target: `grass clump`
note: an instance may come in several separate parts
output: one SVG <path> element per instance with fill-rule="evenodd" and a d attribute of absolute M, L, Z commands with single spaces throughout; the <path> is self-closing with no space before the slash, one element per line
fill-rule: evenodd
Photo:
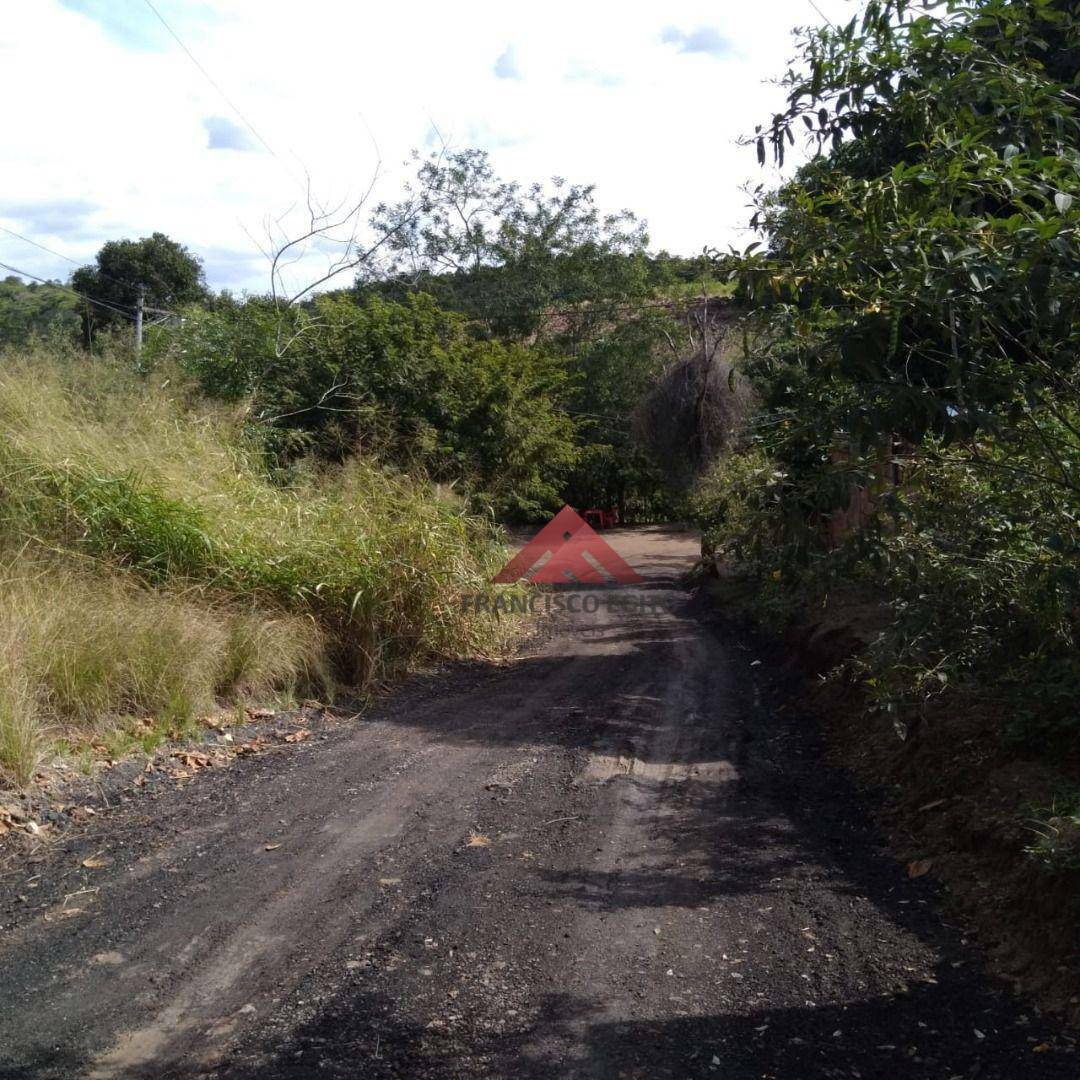
<path fill-rule="evenodd" d="M 293 615 L 237 611 L 165 589 L 153 589 L 129 575 L 94 565 L 73 565 L 55 556 L 35 560 L 25 551 L 0 567 L 0 620 L 6 629 L 0 649 L 0 763 L 21 783 L 31 775 L 50 738 L 59 736 L 76 745 L 81 737 L 108 743 L 112 729 L 137 729 L 146 750 L 168 733 L 179 734 L 201 713 L 211 710 L 217 701 L 260 696 L 301 684 L 310 685 L 321 679 L 321 636 L 311 621 Z"/>
<path fill-rule="evenodd" d="M 461 594 L 486 587 L 504 554 L 494 530 L 415 480 L 360 459 L 326 472 L 298 467 L 285 476 L 270 477 L 238 414 L 209 406 L 181 386 L 158 377 L 154 384 L 101 360 L 67 362 L 41 353 L 6 358 L 0 377 L 0 663 L 0 765 L 19 780 L 31 774 L 50 732 L 77 746 L 79 736 L 124 727 L 125 718 L 152 718 L 154 727 L 179 727 L 220 700 L 286 692 L 320 692 L 336 682 L 362 688 L 416 659 L 473 654 L 492 648 L 501 633 L 497 622 L 462 605 Z"/>

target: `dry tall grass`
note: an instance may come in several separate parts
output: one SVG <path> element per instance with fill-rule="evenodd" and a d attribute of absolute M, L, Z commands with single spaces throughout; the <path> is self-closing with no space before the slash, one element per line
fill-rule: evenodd
<path fill-rule="evenodd" d="M 31 773 L 50 732 L 95 731 L 125 716 L 185 719 L 219 699 L 344 681 L 361 688 L 415 658 L 476 653 L 490 646 L 500 627 L 460 604 L 461 593 L 485 587 L 503 552 L 491 529 L 411 479 L 387 472 L 373 462 L 356 461 L 330 475 L 299 472 L 285 479 L 272 479 L 234 417 L 207 405 L 161 376 L 149 382 L 105 361 L 63 360 L 40 352 L 2 359 L 0 390 L 0 766 L 22 780 Z"/>

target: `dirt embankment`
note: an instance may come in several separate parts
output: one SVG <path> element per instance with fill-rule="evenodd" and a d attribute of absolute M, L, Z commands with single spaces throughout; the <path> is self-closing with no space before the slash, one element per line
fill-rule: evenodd
<path fill-rule="evenodd" d="M 888 717 L 867 715 L 861 693 L 842 677 L 821 679 L 867 643 L 879 627 L 882 614 L 872 603 L 839 600 L 794 627 L 784 638 L 784 653 L 803 678 L 797 697 L 818 716 L 829 737 L 832 758 L 855 775 L 875 806 L 874 815 L 898 855 L 917 873 L 929 873 L 943 884 L 948 911 L 979 939 L 996 970 L 1038 996 L 1043 1003 L 1080 1025 L 1080 873 L 1048 873 L 1029 852 L 1042 826 L 1033 818 L 1034 808 L 1046 805 L 1048 793 L 1080 789 L 1080 762 L 1066 758 L 1053 762 L 1030 758 L 1002 739 L 1008 720 L 998 709 L 965 702 L 959 696 L 930 708 L 918 729 L 901 741 Z"/>

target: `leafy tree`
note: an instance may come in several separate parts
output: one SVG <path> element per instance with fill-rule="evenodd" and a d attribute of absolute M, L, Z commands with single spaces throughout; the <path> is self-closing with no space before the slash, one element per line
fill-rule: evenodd
<path fill-rule="evenodd" d="M 572 355 L 572 368 L 575 377 L 569 407 L 576 419 L 583 453 L 567 485 L 567 499 L 575 506 L 618 507 L 624 515 L 631 511 L 649 513 L 652 495 L 664 487 L 664 478 L 655 464 L 650 449 L 643 446 L 634 429 L 634 417 L 639 404 L 670 360 L 670 354 L 658 347 L 658 326 L 667 322 L 662 312 L 646 309 L 637 313 L 624 312 L 585 333 L 579 326 L 566 335 L 565 349 Z"/>
<path fill-rule="evenodd" d="M 1070 6 L 1043 1 L 967 0 L 912 8 L 903 0 L 873 1 L 860 22 L 818 31 L 807 41 L 806 71 L 788 77 L 789 109 L 775 119 L 768 136 L 779 159 L 797 124 L 806 124 L 817 142 L 838 147 L 831 161 L 816 163 L 758 213 L 774 247 L 744 278 L 756 302 L 784 311 L 794 329 L 814 327 L 797 348 L 800 364 L 816 378 L 831 373 L 875 387 L 875 397 L 846 419 L 856 434 L 893 430 L 915 439 L 930 430 L 954 439 L 1002 421 L 1027 422 L 1066 387 L 1076 367 L 1080 279 L 1076 273 L 1080 146 L 1076 98 L 1069 87 L 1046 73 L 1076 55 L 1080 24 Z"/>
<path fill-rule="evenodd" d="M 742 287 L 757 309 L 760 345 L 746 363 L 765 400 L 758 441 L 770 460 L 768 495 L 749 516 L 755 563 L 785 590 L 837 576 L 877 585 L 892 603 L 894 618 L 864 673 L 901 730 L 912 731 L 930 697 L 968 679 L 1020 693 L 1044 707 L 1043 728 L 1065 718 L 1080 689 L 1075 639 L 1080 533 L 1080 103 L 1074 87 L 1080 64 L 1080 21 L 1073 4 L 1051 0 L 948 0 L 916 5 L 903 0 L 871 0 L 850 23 L 808 32 L 801 61 L 787 76 L 788 107 L 757 133 L 758 155 L 780 159 L 801 130 L 823 152 L 779 192 L 761 197 L 756 218 L 767 246 L 734 261 Z M 848 506 L 854 483 L 870 488 L 882 467 L 903 467 L 906 482 L 838 552 L 829 552 L 824 516 Z"/>
<path fill-rule="evenodd" d="M 348 296 L 324 296 L 287 314 L 288 350 L 280 351 L 282 313 L 267 299 L 190 312 L 183 327 L 166 335 L 179 362 L 214 396 L 249 399 L 251 423 L 282 462 L 309 453 L 336 462 L 354 454 L 371 454 L 444 482 L 462 481 L 473 498 L 511 516 L 530 517 L 558 508 L 563 480 L 576 458 L 575 424 L 562 407 L 568 380 L 565 362 L 548 350 L 475 339 L 462 316 L 442 311 L 430 296 L 416 293 L 399 305 L 374 296 L 359 306 Z"/>
<path fill-rule="evenodd" d="M 644 293 L 648 286 L 645 227 L 628 211 L 603 215 L 595 205 L 592 185 L 567 184 L 560 178 L 525 188 L 497 176 L 485 151 L 469 149 L 439 153 L 420 161 L 416 182 L 401 202 L 377 206 L 371 225 L 384 237 L 391 256 L 388 275 L 399 289 L 420 288 L 434 293 L 443 303 L 488 323 L 495 333 L 519 336 L 534 332 L 542 323 L 545 310 L 593 301 L 614 302 Z M 359 288 L 371 287 L 369 279 L 360 279 Z"/>
<path fill-rule="evenodd" d="M 484 151 L 467 150 L 437 154 L 420 162 L 416 182 L 400 203 L 378 206 L 373 222 L 392 254 L 387 279 L 358 279 L 358 295 L 380 294 L 400 299 L 418 290 L 432 294 L 441 306 L 466 314 L 478 333 L 538 343 L 566 358 L 573 389 L 565 404 L 575 420 L 580 453 L 563 494 L 577 505 L 613 505 L 651 515 L 663 479 L 634 434 L 633 416 L 643 393 L 665 365 L 668 313 L 656 308 L 657 290 L 678 286 L 711 270 L 711 262 L 648 256 L 645 228 L 629 211 L 605 215 L 595 206 L 593 186 L 569 185 L 560 179 L 526 188 L 498 177 Z"/>
<path fill-rule="evenodd" d="M 185 247 L 156 231 L 152 236 L 136 240 L 109 241 L 100 249 L 93 265 L 80 268 L 72 275 L 72 286 L 79 292 L 109 306 L 94 305 L 84 317 L 84 327 L 88 340 L 97 329 L 127 321 L 125 314 L 134 312 L 140 286 L 145 289 L 145 303 L 152 308 L 174 311 L 182 306 L 204 300 L 207 295 L 201 261 Z"/>

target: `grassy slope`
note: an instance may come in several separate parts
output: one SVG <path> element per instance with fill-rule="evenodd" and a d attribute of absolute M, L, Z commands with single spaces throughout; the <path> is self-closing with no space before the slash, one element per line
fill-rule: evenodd
<path fill-rule="evenodd" d="M 355 462 L 331 476 L 295 475 L 286 483 L 271 482 L 234 418 L 199 401 L 161 376 L 141 380 L 106 362 L 61 359 L 40 353 L 5 357 L 0 376 L 0 769 L 24 782 L 53 738 L 76 742 L 137 724 L 150 740 L 185 723 L 221 699 L 326 689 L 334 681 L 363 687 L 417 658 L 475 653 L 491 645 L 500 628 L 461 609 L 460 593 L 483 587 L 501 558 L 501 547 L 493 531 L 407 478 L 388 474 L 375 463 Z"/>

